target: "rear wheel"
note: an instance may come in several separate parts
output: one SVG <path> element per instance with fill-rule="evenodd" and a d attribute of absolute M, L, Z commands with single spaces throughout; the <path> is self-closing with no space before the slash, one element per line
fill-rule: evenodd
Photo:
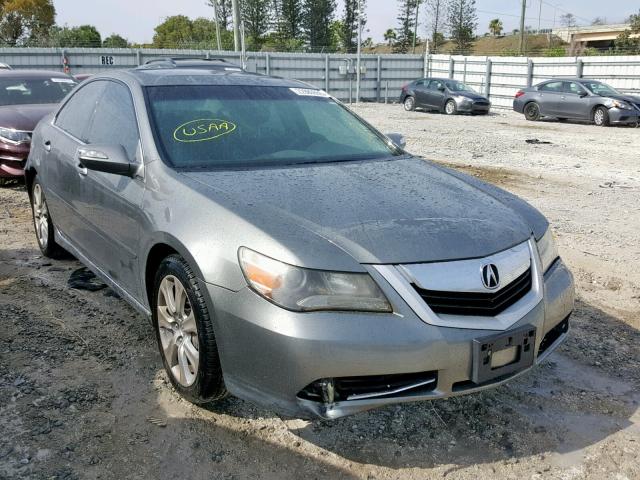
<path fill-rule="evenodd" d="M 170 255 L 162 261 L 156 274 L 153 299 L 153 322 L 160 351 L 165 369 L 175 389 L 185 398 L 195 404 L 201 404 L 222 398 L 226 393 L 213 327 L 213 323 L 195 275 L 189 265 L 179 255 Z"/>
<path fill-rule="evenodd" d="M 540 109 L 537 103 L 533 102 L 527 104 L 524 109 L 524 113 L 526 120 L 531 121 L 535 121 L 539 120 L 540 116 Z"/>
<path fill-rule="evenodd" d="M 37 177 L 33 181 L 31 193 L 31 202 L 35 232 L 38 245 L 43 255 L 49 258 L 59 258 L 64 255 L 64 250 L 56 243 L 54 233 L 54 226 L 50 216 L 48 207 L 43 189 Z"/>
<path fill-rule="evenodd" d="M 455 115 L 457 112 L 457 106 L 455 101 L 453 100 L 448 100 L 445 105 L 445 113 L 448 115 Z"/>
<path fill-rule="evenodd" d="M 407 111 L 411 111 L 415 110 L 415 100 L 413 96 L 407 96 L 403 102 L 404 108 Z"/>
<path fill-rule="evenodd" d="M 609 126 L 609 118 L 608 111 L 605 107 L 601 106 L 594 109 L 593 120 L 596 126 Z"/>

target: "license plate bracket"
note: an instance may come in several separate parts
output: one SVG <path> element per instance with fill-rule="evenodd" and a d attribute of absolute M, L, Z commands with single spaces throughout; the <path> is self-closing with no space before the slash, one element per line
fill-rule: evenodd
<path fill-rule="evenodd" d="M 533 365 L 534 361 L 536 334 L 536 327 L 531 324 L 520 328 L 506 332 L 473 340 L 473 356 L 472 381 L 477 384 L 481 384 L 497 378 L 512 374 L 525 369 Z M 502 352 L 495 358 L 510 358 L 512 354 L 510 350 L 514 351 L 513 355 L 514 359 L 504 365 L 501 360 L 497 365 L 493 360 L 495 353 Z"/>

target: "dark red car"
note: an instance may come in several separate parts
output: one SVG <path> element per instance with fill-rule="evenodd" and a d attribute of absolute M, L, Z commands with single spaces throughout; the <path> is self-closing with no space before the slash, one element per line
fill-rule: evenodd
<path fill-rule="evenodd" d="M 25 70 L 5 70 L 0 72 L 0 185 L 4 184 L 8 179 L 23 177 L 24 165 L 30 150 L 31 134 L 38 122 L 55 108 L 58 103 L 77 85 L 77 81 L 69 75 L 60 72 Z"/>

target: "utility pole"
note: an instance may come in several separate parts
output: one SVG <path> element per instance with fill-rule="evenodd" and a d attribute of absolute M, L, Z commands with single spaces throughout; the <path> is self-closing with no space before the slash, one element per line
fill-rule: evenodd
<path fill-rule="evenodd" d="M 357 26 L 358 30 L 357 35 L 357 50 L 356 73 L 356 104 L 359 104 L 360 94 L 361 68 L 361 37 L 362 29 L 361 20 L 362 16 L 361 7 L 361 0 L 357 0 L 358 17 Z"/>
<path fill-rule="evenodd" d="M 240 17 L 239 0 L 232 0 L 232 16 L 234 32 L 234 51 L 238 52 L 241 48 L 240 25 Z"/>
<path fill-rule="evenodd" d="M 524 32 L 525 26 L 526 4 L 526 0 L 522 0 L 522 7 L 520 23 L 520 39 L 519 48 L 520 54 L 524 55 L 525 45 L 525 30 Z"/>
<path fill-rule="evenodd" d="M 538 30 L 538 34 L 540 34 L 541 26 L 541 20 L 543 0 L 539 0 L 540 5 L 539 6 L 539 13 Z"/>
<path fill-rule="evenodd" d="M 212 4 L 214 11 L 214 16 L 216 32 L 217 48 L 218 51 L 221 51 L 221 38 L 219 21 L 218 8 L 218 0 L 212 0 Z"/>

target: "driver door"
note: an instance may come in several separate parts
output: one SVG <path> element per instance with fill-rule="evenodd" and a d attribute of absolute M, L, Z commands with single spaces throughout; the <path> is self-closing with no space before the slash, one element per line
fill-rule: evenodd
<path fill-rule="evenodd" d="M 445 91 L 443 90 L 445 87 L 444 83 L 440 80 L 430 80 L 428 87 L 428 92 L 427 99 L 429 107 L 439 109 L 443 107 L 445 96 Z"/>

